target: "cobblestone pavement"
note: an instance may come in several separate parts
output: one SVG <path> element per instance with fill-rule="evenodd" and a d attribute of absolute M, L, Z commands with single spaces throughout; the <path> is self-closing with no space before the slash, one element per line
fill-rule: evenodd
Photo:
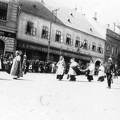
<path fill-rule="evenodd" d="M 78 76 L 76 82 L 71 82 L 66 79 L 67 76 L 64 77 L 63 81 L 57 81 L 54 74 L 29 73 L 25 75 L 24 76 L 24 77 L 17 80 L 12 79 L 12 77 L 8 74 L 4 72 L 0 72 L 0 120 L 120 120 L 120 78 L 118 79 L 114 79 L 114 82 L 111 89 L 107 89 L 107 84 L 106 80 L 103 82 L 99 82 L 97 81 L 97 77 L 95 76 L 93 81 L 92 82 L 88 82 L 85 76 Z"/>

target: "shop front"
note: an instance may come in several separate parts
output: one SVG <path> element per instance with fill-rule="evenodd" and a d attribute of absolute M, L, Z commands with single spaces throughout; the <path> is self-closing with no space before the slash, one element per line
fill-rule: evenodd
<path fill-rule="evenodd" d="M 37 44 L 24 41 L 20 40 L 18 40 L 17 43 L 17 50 L 22 50 L 23 54 L 26 54 L 28 59 L 36 59 L 43 60 L 43 61 L 47 60 L 48 50 L 48 46 Z M 59 56 L 62 55 L 64 56 L 66 62 L 70 62 L 70 58 L 75 58 L 77 61 L 82 60 L 84 62 L 88 62 L 90 61 L 92 57 L 87 55 L 85 55 L 78 53 L 73 52 L 62 49 L 62 51 L 60 48 L 50 47 L 50 52 L 49 50 L 50 55 L 49 60 L 52 61 L 56 61 L 56 63 L 59 59 Z"/>

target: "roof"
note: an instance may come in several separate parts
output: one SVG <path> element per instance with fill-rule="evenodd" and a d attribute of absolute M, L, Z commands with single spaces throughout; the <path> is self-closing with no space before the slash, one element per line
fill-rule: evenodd
<path fill-rule="evenodd" d="M 102 37 L 104 39 L 106 39 L 106 32 L 107 26 L 100 23 L 96 20 L 93 18 L 87 20 L 91 23 L 91 24 L 99 33 Z"/>
<path fill-rule="evenodd" d="M 56 20 L 57 23 L 62 24 L 63 24 L 56 16 L 52 16 L 52 14 L 50 10 L 43 5 L 42 3 L 37 0 L 32 1 L 34 0 L 19 0 L 19 3 L 22 9 L 22 11 L 24 11 L 37 16 L 40 17 L 45 18 L 43 19 L 51 20 L 51 15 L 52 17 L 53 22 L 54 21 Z"/>
<path fill-rule="evenodd" d="M 51 20 L 51 15 L 52 17 L 52 20 L 58 23 L 66 26 L 77 30 L 80 31 L 81 31 L 90 35 L 103 39 L 103 35 L 102 37 L 101 35 L 91 24 L 84 15 L 80 13 L 73 9 L 68 8 L 64 6 L 59 6 L 54 2 L 51 1 L 53 0 L 44 0 L 43 2 L 37 1 L 39 0 L 34 0 L 34 2 L 31 0 L 20 0 L 20 4 L 22 4 L 22 10 L 23 10 L 37 16 L 42 17 L 46 19 Z M 59 10 L 57 11 L 57 15 L 52 16 L 52 13 L 51 11 L 56 9 L 57 8 L 59 7 Z"/>

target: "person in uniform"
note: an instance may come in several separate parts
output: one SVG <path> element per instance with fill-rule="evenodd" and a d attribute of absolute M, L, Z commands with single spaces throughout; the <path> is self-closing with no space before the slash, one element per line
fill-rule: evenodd
<path fill-rule="evenodd" d="M 105 72 L 106 74 L 108 87 L 107 88 L 111 89 L 112 75 L 114 71 L 114 67 L 113 62 L 111 57 L 110 57 L 105 65 Z"/>

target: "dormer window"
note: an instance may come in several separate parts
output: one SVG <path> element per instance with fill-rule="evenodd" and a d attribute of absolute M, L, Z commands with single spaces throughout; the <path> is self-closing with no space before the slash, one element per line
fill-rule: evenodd
<path fill-rule="evenodd" d="M 7 16 L 8 4 L 3 2 L 0 2 L 0 20 L 6 21 L 7 20 Z"/>
<path fill-rule="evenodd" d="M 68 19 L 68 23 L 69 21 L 71 23 L 70 19 Z"/>
<path fill-rule="evenodd" d="M 36 28 L 34 27 L 34 23 L 30 21 L 28 21 L 26 27 L 26 34 L 34 36 L 36 35 Z"/>
<path fill-rule="evenodd" d="M 43 27 L 42 32 L 42 36 L 40 37 L 47 39 L 48 39 L 48 27 L 44 26 Z"/>
<path fill-rule="evenodd" d="M 69 14 L 73 17 L 74 17 L 73 14 L 74 13 Z"/>

